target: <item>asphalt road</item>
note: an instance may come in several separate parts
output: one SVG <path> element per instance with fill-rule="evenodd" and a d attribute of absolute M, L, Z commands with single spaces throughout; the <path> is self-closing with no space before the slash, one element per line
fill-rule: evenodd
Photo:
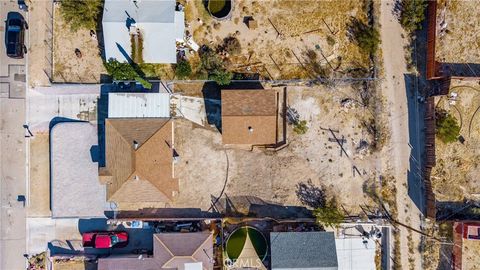
<path fill-rule="evenodd" d="M 25 260 L 24 256 L 26 248 L 26 212 L 24 202 L 18 201 L 18 196 L 27 196 L 26 150 L 25 131 L 23 126 L 25 122 L 26 64 L 26 59 L 12 59 L 6 56 L 5 47 L 5 22 L 8 12 L 14 11 L 19 12 L 27 19 L 26 13 L 20 11 L 16 1 L 0 0 L 0 16 L 2 20 L 0 27 L 0 34 L 2 41 L 0 45 L 0 199 L 1 206 L 0 213 L 0 269 L 10 270 L 25 269 Z M 28 38 L 28 31 L 24 37 Z"/>

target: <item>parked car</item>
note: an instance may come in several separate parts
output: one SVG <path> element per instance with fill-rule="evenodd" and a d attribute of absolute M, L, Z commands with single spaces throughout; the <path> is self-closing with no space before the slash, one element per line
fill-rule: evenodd
<path fill-rule="evenodd" d="M 25 23 L 22 16 L 16 12 L 10 12 L 7 16 L 6 26 L 5 37 L 6 52 L 9 57 L 16 58 L 23 58 L 25 52 L 24 37 Z"/>
<path fill-rule="evenodd" d="M 82 234 L 82 239 L 83 247 L 89 247 L 101 249 L 115 248 L 119 248 L 124 247 L 128 245 L 128 232 L 109 231 L 104 232 L 90 232 Z"/>

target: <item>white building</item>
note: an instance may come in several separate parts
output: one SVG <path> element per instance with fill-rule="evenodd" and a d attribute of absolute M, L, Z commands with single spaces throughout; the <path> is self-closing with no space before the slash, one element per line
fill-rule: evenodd
<path fill-rule="evenodd" d="M 103 18 L 102 22 L 103 26 L 103 33 L 106 59 L 114 58 L 121 62 L 129 60 L 132 56 L 131 47 L 131 35 L 140 33 L 143 40 L 143 51 L 142 55 L 145 63 L 176 63 L 176 40 L 183 40 L 185 27 L 184 22 L 184 13 L 181 11 L 175 11 L 175 0 L 106 0 L 104 5 Z"/>

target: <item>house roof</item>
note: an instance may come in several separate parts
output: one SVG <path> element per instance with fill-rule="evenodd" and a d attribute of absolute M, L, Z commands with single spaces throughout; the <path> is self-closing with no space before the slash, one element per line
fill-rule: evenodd
<path fill-rule="evenodd" d="M 338 266 L 334 234 L 333 232 L 271 232 L 270 235 L 271 257 L 271 265 L 272 269 L 305 269 L 328 270 L 334 270 L 338 269 Z"/>
<path fill-rule="evenodd" d="M 97 126 L 87 122 L 63 122 L 57 124 L 51 129 L 50 138 L 51 180 L 51 201 L 52 217 L 56 218 L 77 217 L 100 217 L 104 216 L 104 209 L 106 201 L 105 186 L 100 183 L 98 175 L 98 162 L 95 157 L 98 145 Z"/>
<path fill-rule="evenodd" d="M 236 144 L 259 145 L 275 144 L 277 140 L 277 92 L 273 90 L 222 90 L 221 94 L 222 108 L 222 139 L 224 144 Z"/>
<path fill-rule="evenodd" d="M 106 59 L 115 58 L 120 61 L 127 61 L 127 57 L 131 55 L 131 45 L 129 29 L 127 26 L 127 20 L 134 22 L 137 28 L 141 31 L 143 39 L 143 58 L 146 63 L 176 63 L 176 39 L 183 39 L 184 27 L 184 17 L 183 12 L 175 11 L 175 0 L 141 0 L 137 1 L 127 0 L 106 0 L 104 5 L 103 18 L 102 20 Z"/>
<path fill-rule="evenodd" d="M 107 119 L 105 135 L 106 145 L 106 166 L 101 172 L 102 176 L 106 176 L 109 180 L 107 186 L 107 197 L 108 201 L 125 202 L 170 202 L 173 197 L 173 192 L 178 191 L 178 181 L 172 177 L 172 163 L 173 151 L 171 147 L 173 138 L 173 122 L 167 118 L 143 118 L 141 119 Z"/>
<path fill-rule="evenodd" d="M 108 94 L 108 118 L 133 118 L 170 117 L 170 93 L 118 93 L 112 92 Z"/>
<path fill-rule="evenodd" d="M 213 270 L 213 264 L 211 260 L 213 257 L 213 238 L 211 232 L 197 232 L 193 233 L 162 233 L 153 235 L 154 246 L 153 257 L 144 258 L 139 261 L 138 256 L 132 257 L 112 257 L 100 258 L 98 261 L 98 270 L 102 270 L 125 269 L 129 270 L 172 269 L 184 270 L 194 268 L 194 269 Z"/>

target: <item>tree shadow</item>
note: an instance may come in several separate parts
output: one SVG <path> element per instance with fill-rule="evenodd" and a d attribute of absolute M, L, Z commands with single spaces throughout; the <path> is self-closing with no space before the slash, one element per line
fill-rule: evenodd
<path fill-rule="evenodd" d="M 324 207 L 326 203 L 326 196 L 325 191 L 323 187 L 318 187 L 312 184 L 310 180 L 305 183 L 305 182 L 298 183 L 297 186 L 296 194 L 301 203 L 305 205 L 313 208 L 317 208 Z"/>

